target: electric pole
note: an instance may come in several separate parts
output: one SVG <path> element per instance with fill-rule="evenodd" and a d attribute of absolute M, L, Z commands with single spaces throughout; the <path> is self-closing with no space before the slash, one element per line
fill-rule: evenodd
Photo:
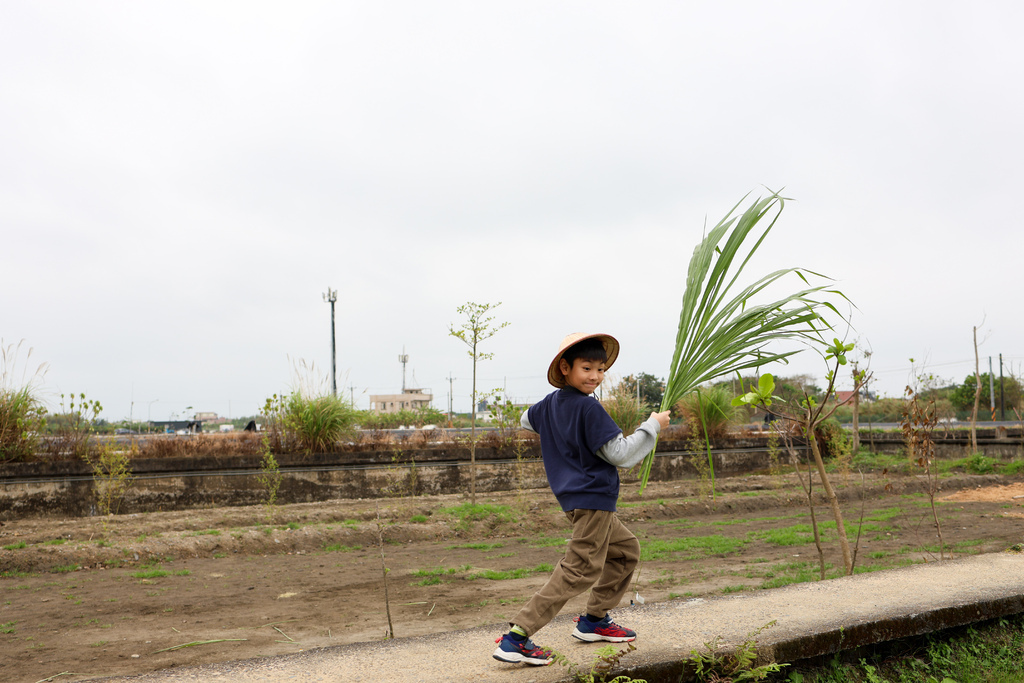
<path fill-rule="evenodd" d="M 330 303 L 331 309 L 331 386 L 332 396 L 337 397 L 336 376 L 336 353 L 335 330 L 335 303 L 337 299 L 337 290 L 328 289 L 323 295 L 324 301 Z"/>
<path fill-rule="evenodd" d="M 399 357 L 399 361 L 402 365 L 403 370 L 402 373 L 402 393 L 404 394 L 406 391 L 406 365 L 408 361 L 408 355 L 404 353 L 405 350 L 403 346 L 403 353 Z"/>

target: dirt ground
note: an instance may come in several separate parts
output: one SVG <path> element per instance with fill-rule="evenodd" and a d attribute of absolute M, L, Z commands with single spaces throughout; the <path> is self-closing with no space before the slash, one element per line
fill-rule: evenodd
<path fill-rule="evenodd" d="M 502 626 L 543 582 L 562 554 L 570 528 L 548 489 L 478 495 L 478 502 L 496 506 L 481 520 L 462 519 L 456 513 L 466 496 L 334 501 L 274 508 L 246 507 L 126 515 L 108 519 L 31 519 L 5 522 L 0 528 L 0 632 L 3 679 L 11 682 L 67 681 L 276 654 L 384 638 L 391 627 L 398 638 L 494 623 L 497 638 Z M 635 588 L 647 602 L 762 588 L 817 577 L 818 557 L 809 532 L 810 517 L 795 479 L 753 475 L 719 480 L 716 499 L 701 494 L 693 481 L 654 482 L 640 498 L 635 485 L 624 485 L 619 515 L 641 540 L 645 554 Z M 877 569 L 939 559 L 939 541 L 924 484 L 919 478 L 868 478 L 839 485 L 849 531 L 863 515 L 857 567 Z M 936 499 L 945 554 L 998 552 L 1023 540 L 1024 483 L 995 476 L 963 476 L 944 480 Z M 827 562 L 841 564 L 834 533 L 824 548 Z M 565 611 L 579 611 L 586 601 L 584 595 L 571 601 Z M 818 524 L 830 520 L 827 506 L 817 506 Z M 493 644 L 481 642 L 481 656 L 487 656 Z M 388 568 L 386 601 L 382 564 Z"/>

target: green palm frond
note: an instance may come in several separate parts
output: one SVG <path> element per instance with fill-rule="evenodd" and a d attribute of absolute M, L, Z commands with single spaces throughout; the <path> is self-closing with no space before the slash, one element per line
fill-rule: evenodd
<path fill-rule="evenodd" d="M 780 361 L 784 362 L 802 349 L 774 350 L 778 342 L 794 341 L 806 345 L 825 345 L 820 331 L 831 326 L 820 316 L 824 308 L 843 318 L 835 306 L 821 297 L 828 294 L 845 295 L 824 285 L 811 286 L 808 277 L 824 278 L 820 274 L 800 268 L 785 268 L 767 274 L 737 292 L 732 291 L 745 267 L 777 222 L 786 200 L 777 193 L 756 200 L 738 216 L 734 214 L 746 198 L 741 199 L 695 248 L 689 263 L 674 351 L 661 407 L 665 411 L 702 384 L 718 377 Z M 760 305 L 750 301 L 789 275 L 799 277 L 804 287 L 789 295 Z M 654 457 L 653 450 L 642 463 L 640 472 L 641 492 L 646 487 Z M 759 229 L 758 224 L 767 216 L 771 216 L 767 226 Z M 756 239 L 748 249 L 743 247 L 753 233 Z"/>

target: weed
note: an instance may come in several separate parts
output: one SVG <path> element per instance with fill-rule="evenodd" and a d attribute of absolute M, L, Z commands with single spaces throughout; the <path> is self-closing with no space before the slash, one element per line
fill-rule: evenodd
<path fill-rule="evenodd" d="M 424 515 L 413 515 L 410 519 L 410 523 L 426 523 L 429 519 Z"/>
<path fill-rule="evenodd" d="M 64 565 L 53 567 L 52 571 L 55 573 L 67 573 L 72 572 L 78 569 L 78 565 L 74 564 L 70 564 L 68 565 Z"/>
<path fill-rule="evenodd" d="M 448 546 L 448 549 L 469 549 L 486 551 L 504 547 L 503 543 L 498 542 L 492 543 L 480 542 L 478 543 L 469 543 L 460 545 Z"/>
<path fill-rule="evenodd" d="M 88 449 L 83 453 L 83 457 L 92 470 L 98 511 L 106 518 L 117 513 L 126 493 L 134 479 L 130 466 L 132 455 L 138 451 L 134 443 L 128 451 L 123 450 L 114 442 L 107 442 L 97 447 L 92 458 Z M 104 529 L 107 521 L 104 520 Z"/>
<path fill-rule="evenodd" d="M 666 540 L 652 540 L 645 542 L 641 542 L 641 561 L 649 561 L 667 558 L 673 553 L 686 552 L 699 552 L 703 554 L 724 555 L 737 552 L 748 541 L 717 535 Z"/>
<path fill-rule="evenodd" d="M 330 552 L 348 552 L 360 550 L 362 549 L 362 546 L 358 545 L 349 546 L 341 544 L 327 544 L 324 548 L 325 551 Z"/>
<path fill-rule="evenodd" d="M 468 502 L 456 506 L 440 509 L 439 513 L 451 516 L 458 520 L 458 526 L 465 527 L 473 522 L 486 521 L 494 525 L 514 522 L 517 518 L 516 512 L 506 505 L 494 504 L 476 504 Z"/>
<path fill-rule="evenodd" d="M 11 634 L 15 633 L 15 629 L 16 621 L 11 621 L 0 624 L 0 633 L 5 634 Z"/>
<path fill-rule="evenodd" d="M 22 549 L 27 546 L 26 542 L 21 541 L 16 543 L 2 546 L 6 550 L 13 550 Z"/>
<path fill-rule="evenodd" d="M 773 620 L 748 634 L 743 642 L 733 652 L 720 654 L 721 637 L 716 637 L 711 641 L 704 644 L 706 652 L 691 650 L 689 662 L 694 666 L 696 679 L 702 681 L 726 683 L 738 683 L 742 681 L 758 681 L 766 679 L 770 674 L 778 672 L 789 664 L 780 664 L 773 662 L 754 667 L 757 657 L 757 646 L 756 637 L 765 630 L 774 626 L 777 622 Z"/>
<path fill-rule="evenodd" d="M 482 578 L 484 579 L 497 581 L 524 578 L 534 573 L 549 573 L 553 570 L 553 566 L 545 563 L 532 568 L 520 568 L 504 571 L 486 569 L 476 573 L 467 575 L 465 579 L 470 581 Z"/>
<path fill-rule="evenodd" d="M 584 671 L 576 664 L 560 653 L 553 651 L 553 662 L 567 667 L 577 683 L 646 683 L 645 679 L 634 679 L 625 675 L 620 675 L 608 681 L 607 676 L 613 667 L 617 665 L 622 658 L 637 649 L 632 643 L 627 643 L 624 649 L 618 650 L 615 645 L 610 644 L 593 651 L 593 659 L 588 671 Z"/>
<path fill-rule="evenodd" d="M 263 488 L 265 494 L 264 499 L 265 512 L 268 523 L 272 522 L 276 508 L 276 502 L 282 481 L 282 477 L 278 463 L 271 449 L 269 437 L 264 435 L 261 442 L 261 451 L 262 455 L 259 475 L 256 476 L 257 483 Z"/>

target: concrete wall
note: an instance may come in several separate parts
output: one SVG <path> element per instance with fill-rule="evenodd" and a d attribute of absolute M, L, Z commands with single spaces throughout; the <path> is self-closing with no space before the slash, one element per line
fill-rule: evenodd
<path fill-rule="evenodd" d="M 437 448 L 414 451 L 373 451 L 302 456 L 278 455 L 282 478 L 278 503 L 314 502 L 333 499 L 462 493 L 469 491 L 471 471 L 468 453 L 463 449 Z M 262 504 L 266 491 L 258 484 L 259 458 L 248 456 L 231 458 L 165 458 L 133 461 L 132 468 L 135 479 L 117 512 L 124 513 L 225 506 Z M 97 514 L 92 473 L 85 463 L 73 461 L 0 465 L 0 521 L 32 516 L 89 516 Z M 482 493 L 548 486 L 537 447 L 526 450 L 518 460 L 509 449 L 477 448 L 476 489 Z M 713 450 L 716 476 L 729 476 L 767 469 L 771 463 L 762 435 L 753 434 L 735 441 L 732 448 Z M 652 480 L 665 481 L 695 476 L 692 454 L 685 451 L 683 442 L 662 441 L 652 469 Z M 980 447 L 987 456 L 1005 459 L 1021 456 L 1024 451 L 1019 438 L 985 438 Z M 968 449 L 960 439 L 938 444 L 939 457 L 964 458 Z M 895 452 L 902 447 L 902 439 L 877 437 L 875 443 L 876 451 Z M 636 481 L 628 475 L 623 472 L 623 481 Z"/>

